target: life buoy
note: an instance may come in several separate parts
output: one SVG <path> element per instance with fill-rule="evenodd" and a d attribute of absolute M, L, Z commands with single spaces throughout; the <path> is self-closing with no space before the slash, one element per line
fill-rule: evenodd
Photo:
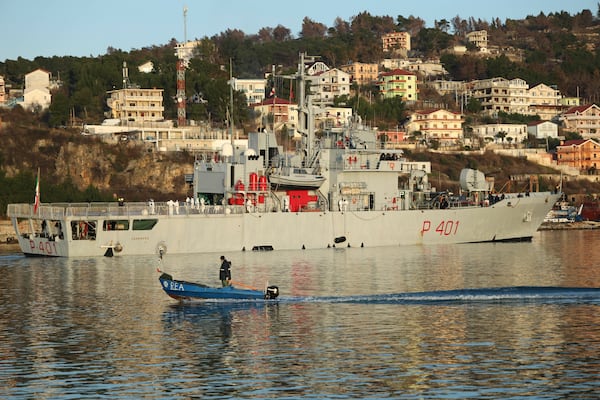
<path fill-rule="evenodd" d="M 357 203 L 357 200 L 354 196 L 352 199 L 352 203 L 355 204 Z"/>
<path fill-rule="evenodd" d="M 390 168 L 393 169 L 394 169 L 395 164 L 392 162 L 390 163 L 389 164 Z"/>

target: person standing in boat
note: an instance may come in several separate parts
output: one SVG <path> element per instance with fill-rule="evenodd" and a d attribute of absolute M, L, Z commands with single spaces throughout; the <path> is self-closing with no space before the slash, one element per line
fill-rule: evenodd
<path fill-rule="evenodd" d="M 220 256 L 221 264 L 219 274 L 219 279 L 221 280 L 223 288 L 224 287 L 229 286 L 231 283 L 231 270 L 230 272 L 231 262 L 227 260 L 226 260 L 224 256 Z"/>

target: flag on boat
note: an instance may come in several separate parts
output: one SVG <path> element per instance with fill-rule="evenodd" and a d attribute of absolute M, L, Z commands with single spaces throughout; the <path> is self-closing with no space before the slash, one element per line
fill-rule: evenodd
<path fill-rule="evenodd" d="M 38 172 L 36 180 L 35 192 L 34 207 L 34 215 L 38 211 L 40 203 L 40 186 L 39 188 L 40 180 L 40 170 L 38 167 Z"/>

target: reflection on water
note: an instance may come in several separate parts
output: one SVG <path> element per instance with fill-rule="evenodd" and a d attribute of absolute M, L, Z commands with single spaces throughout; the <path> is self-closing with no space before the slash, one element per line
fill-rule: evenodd
<path fill-rule="evenodd" d="M 0 397 L 47 398 L 86 397 L 270 397 L 357 398 L 364 397 L 429 398 L 452 397 L 592 397 L 600 388 L 596 376 L 600 366 L 600 296 L 593 290 L 582 291 L 559 288 L 600 288 L 597 260 L 599 231 L 540 232 L 531 243 L 487 244 L 372 249 L 344 248 L 309 251 L 226 254 L 233 262 L 234 279 L 261 288 L 268 282 L 280 286 L 282 300 L 274 303 L 246 302 L 211 302 L 181 306 L 163 294 L 158 281 L 156 257 L 135 258 L 45 259 L 0 254 Z M 218 284 L 218 255 L 166 256 L 160 267 L 177 278 Z"/>

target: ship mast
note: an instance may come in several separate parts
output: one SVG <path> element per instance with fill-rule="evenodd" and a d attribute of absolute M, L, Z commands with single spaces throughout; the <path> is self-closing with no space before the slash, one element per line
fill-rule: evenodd
<path fill-rule="evenodd" d="M 297 89 L 299 94 L 298 101 L 298 116 L 299 120 L 298 125 L 298 130 L 306 142 L 305 145 L 308 160 L 312 159 L 313 154 L 314 130 L 314 116 L 311 109 L 312 105 L 311 96 L 309 95 L 307 100 L 305 88 L 306 81 L 305 70 L 306 62 L 314 62 L 317 57 L 315 56 L 308 56 L 304 53 L 300 53 L 300 58 L 297 75 Z"/>
<path fill-rule="evenodd" d="M 232 72 L 232 60 L 230 57 L 230 63 L 229 70 L 230 74 L 229 78 L 230 92 L 230 103 L 228 117 L 229 117 L 230 139 L 232 146 L 234 143 L 234 131 L 233 124 L 234 126 L 233 109 L 234 104 L 233 95 L 233 86 L 234 84 Z"/>

